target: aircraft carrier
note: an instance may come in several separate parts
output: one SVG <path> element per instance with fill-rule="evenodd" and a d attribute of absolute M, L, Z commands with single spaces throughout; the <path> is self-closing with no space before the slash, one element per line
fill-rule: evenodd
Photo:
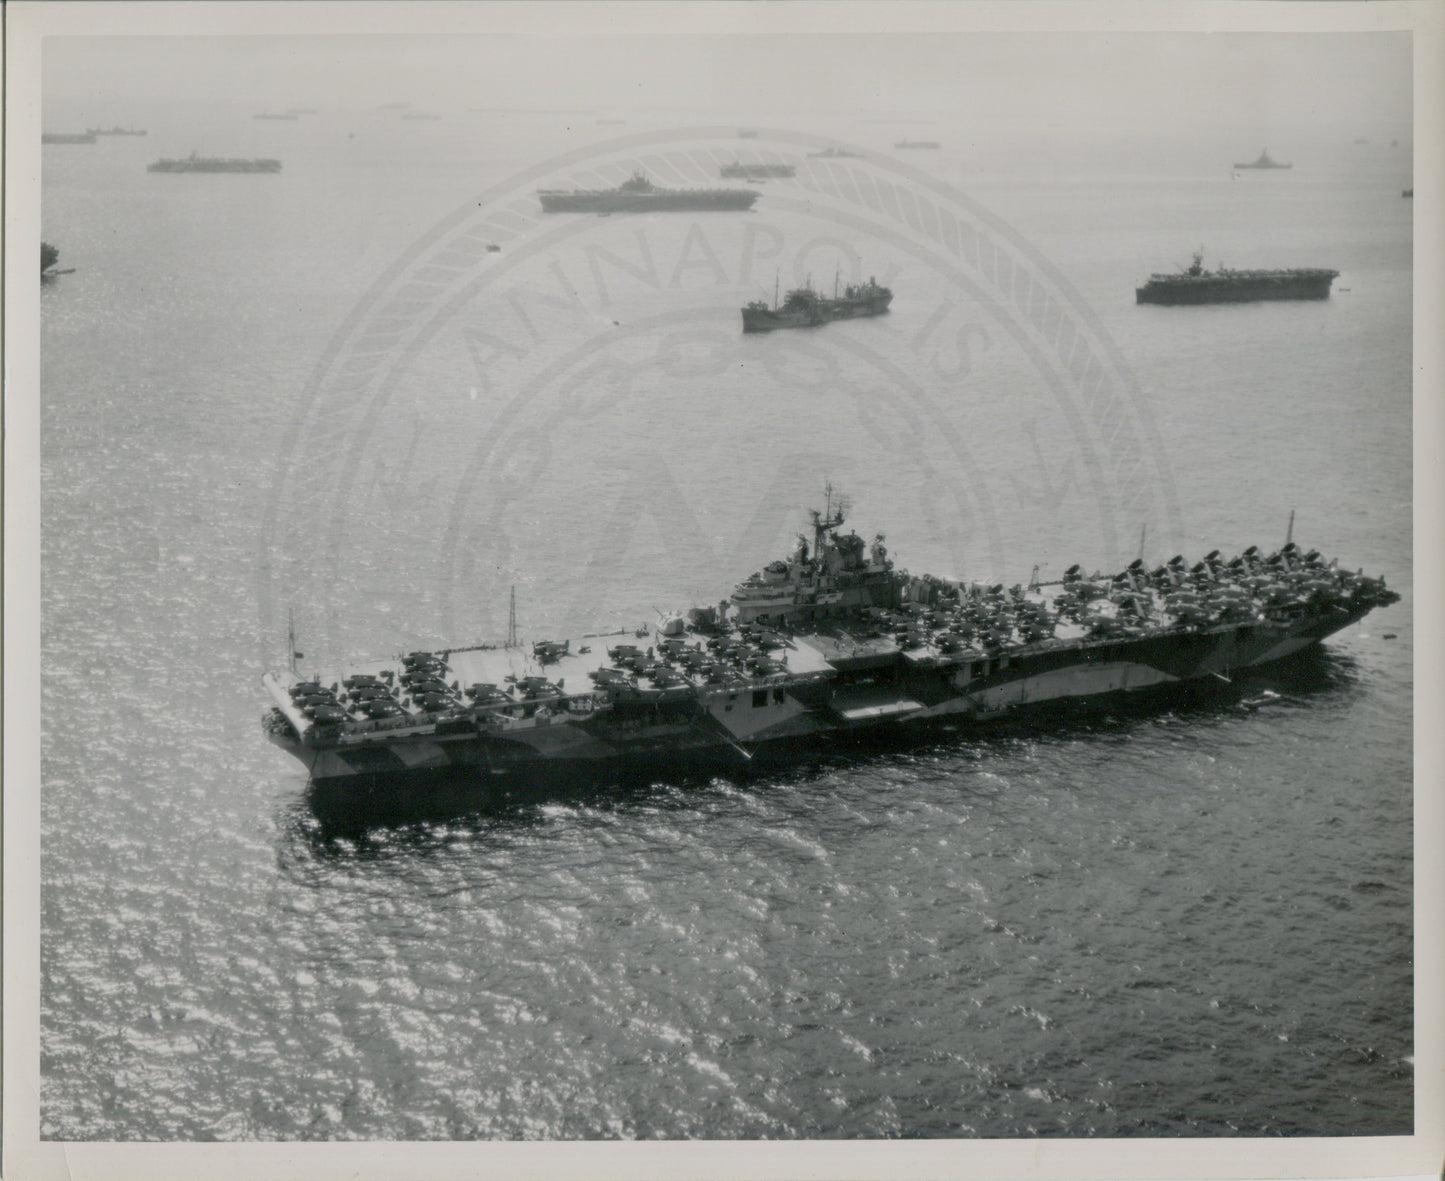
<path fill-rule="evenodd" d="M 1152 274 L 1143 286 L 1136 288 L 1136 303 L 1173 305 L 1276 300 L 1329 299 L 1333 280 L 1340 274 L 1337 270 L 1325 268 L 1307 268 L 1263 270 L 1204 269 L 1201 253 L 1196 253 L 1189 267 L 1177 273 Z"/>
<path fill-rule="evenodd" d="M 744 189 L 667 189 L 656 186 L 643 174 L 637 173 L 616 188 L 599 190 L 539 190 L 538 195 L 543 211 L 550 213 L 581 212 L 605 213 L 661 211 L 688 211 L 703 212 L 750 209 L 759 196 L 755 191 Z"/>
<path fill-rule="evenodd" d="M 183 158 L 163 158 L 147 166 L 147 171 L 162 173 L 279 173 L 282 166 L 280 160 L 268 158 L 219 158 L 201 157 L 194 153 Z"/>
<path fill-rule="evenodd" d="M 1191 564 L 1179 555 L 1151 570 L 1140 558 L 1116 574 L 1086 573 L 1075 565 L 1057 579 L 1007 587 L 908 574 L 894 566 L 883 540 L 841 532 L 847 505 L 831 495 L 793 551 L 739 583 L 728 598 L 629 632 L 411 653 L 328 673 L 291 670 L 262 677 L 271 705 L 262 722 L 268 738 L 300 761 L 333 804 L 369 793 L 410 790 L 418 773 L 445 772 L 474 780 L 550 767 L 639 764 L 651 767 L 701 755 L 744 761 L 769 743 L 843 733 L 880 733 L 935 723 L 978 724 L 1054 702 L 1154 691 L 1269 664 L 1299 652 L 1400 598 L 1383 583 L 1288 541 L 1273 554 L 1252 547 L 1229 560 L 1214 552 Z"/>

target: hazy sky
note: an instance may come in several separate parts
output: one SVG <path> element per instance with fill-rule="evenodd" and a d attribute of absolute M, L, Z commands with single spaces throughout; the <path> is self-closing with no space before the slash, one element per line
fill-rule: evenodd
<path fill-rule="evenodd" d="M 479 106 L 564 108 L 760 120 L 785 126 L 790 115 L 845 114 L 964 118 L 996 132 L 1098 136 L 1230 134 L 1255 139 L 1356 135 L 1408 137 L 1411 107 L 1410 39 L 1406 33 L 967 34 L 937 35 L 825 35 L 550 37 L 243 37 L 49 38 L 44 49 L 44 95 L 48 113 L 123 112 L 128 103 L 176 102 L 261 107 L 278 104 L 368 108 L 398 98 L 438 112 Z"/>

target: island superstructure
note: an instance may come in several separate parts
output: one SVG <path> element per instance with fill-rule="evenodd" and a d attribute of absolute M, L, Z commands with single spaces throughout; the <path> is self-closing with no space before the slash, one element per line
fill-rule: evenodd
<path fill-rule="evenodd" d="M 1196 252 L 1188 268 L 1178 273 L 1158 273 L 1150 276 L 1143 286 L 1136 288 L 1136 302 L 1169 305 L 1277 300 L 1326 299 L 1330 296 L 1332 284 L 1340 272 L 1326 268 L 1303 268 L 1268 270 L 1204 269 L 1202 252 Z"/>
<path fill-rule="evenodd" d="M 1088 574 L 1074 565 L 1060 579 L 1007 586 L 908 574 L 894 565 L 881 534 L 871 539 L 842 531 L 848 506 L 831 495 L 791 552 L 751 575 L 715 606 L 696 607 L 630 633 L 412 653 L 332 673 L 269 673 L 262 680 L 272 704 L 263 721 L 268 738 L 303 762 L 314 784 L 340 794 L 409 782 L 418 773 L 504 774 L 549 765 L 575 766 L 621 760 L 651 764 L 698 757 L 746 758 L 766 743 L 945 721 L 968 725 L 1053 702 L 1169 687 L 1267 664 L 1301 651 L 1400 597 L 1383 583 L 1288 541 L 1272 554 L 1253 547 L 1228 560 L 1215 551 L 1192 564 L 1180 555 L 1151 569 L 1140 558 L 1116 574 Z"/>

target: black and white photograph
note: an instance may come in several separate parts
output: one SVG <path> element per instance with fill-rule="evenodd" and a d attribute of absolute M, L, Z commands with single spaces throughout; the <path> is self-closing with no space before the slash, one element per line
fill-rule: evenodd
<path fill-rule="evenodd" d="M 1438 786 L 1440 349 L 1442 5 L 1431 3 L 1146 8 L 1047 4 L 572 4 L 14 4 L 7 8 L 5 503 L 5 1176 L 1109 1177 L 1430 1175 L 1441 1166 Z"/>

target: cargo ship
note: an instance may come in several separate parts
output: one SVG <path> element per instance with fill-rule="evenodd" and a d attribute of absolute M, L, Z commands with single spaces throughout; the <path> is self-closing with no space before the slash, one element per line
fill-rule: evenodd
<path fill-rule="evenodd" d="M 163 158 L 147 166 L 149 172 L 176 173 L 203 172 L 208 173 L 277 173 L 281 171 L 281 161 L 273 159 L 206 158 L 193 153 L 188 157 L 177 159 Z"/>
<path fill-rule="evenodd" d="M 596 190 L 539 190 L 538 195 L 544 212 L 588 212 L 603 213 L 659 211 L 697 211 L 748 210 L 757 201 L 758 193 L 744 189 L 668 189 L 657 187 L 643 174 L 637 173 L 614 189 Z"/>
<path fill-rule="evenodd" d="M 87 129 L 87 134 L 94 136 L 113 136 L 126 137 L 145 136 L 149 133 L 143 129 L 133 129 L 123 128 L 117 125 L 107 129 Z"/>
<path fill-rule="evenodd" d="M 414 652 L 332 673 L 298 673 L 293 631 L 289 672 L 264 674 L 266 737 L 307 767 L 315 801 L 327 807 L 427 800 L 413 792 L 418 777 L 478 780 L 497 775 L 661 765 L 719 759 L 744 762 L 769 745 L 854 734 L 869 738 L 943 722 L 964 728 L 1070 700 L 1110 699 L 1233 675 L 1298 653 L 1400 597 L 1384 584 L 1293 543 L 1293 516 L 1284 547 L 1267 555 L 1254 546 L 1227 560 L 1216 551 L 1192 564 L 1180 555 L 1150 570 L 1141 557 L 1116 574 L 1088 573 L 1073 565 L 1058 579 L 1008 587 L 909 574 L 893 565 L 883 539 L 842 533 L 847 505 L 830 491 L 794 549 L 737 585 L 728 599 L 630 631 L 555 640 Z"/>
<path fill-rule="evenodd" d="M 867 283 L 846 286 L 840 295 L 836 288 L 832 298 L 825 297 L 808 286 L 790 291 L 780 305 L 776 299 L 772 308 L 763 300 L 751 302 L 741 309 L 744 333 L 756 333 L 788 328 L 816 327 L 836 320 L 876 316 L 889 312 L 892 296 L 891 290 L 878 284 L 871 276 Z"/>
<path fill-rule="evenodd" d="M 905 140 L 897 141 L 894 146 L 898 149 L 923 149 L 930 150 L 939 149 L 941 146 L 938 141 L 924 140 Z"/>
<path fill-rule="evenodd" d="M 92 144 L 96 143 L 96 133 L 89 131 L 82 133 L 42 133 L 42 144 L 70 144 L 75 145 Z"/>
<path fill-rule="evenodd" d="M 1233 168 L 1239 170 L 1285 170 L 1293 168 L 1291 163 L 1281 163 L 1274 160 L 1270 157 L 1268 152 L 1265 148 L 1256 160 L 1249 162 L 1235 162 Z"/>
<path fill-rule="evenodd" d="M 796 176 L 796 166 L 782 163 L 747 163 L 736 162 L 721 166 L 720 176 L 725 179 L 763 180 L 789 178 Z"/>
<path fill-rule="evenodd" d="M 1136 303 L 1173 305 L 1274 300 L 1325 299 L 1330 296 L 1332 283 L 1340 272 L 1332 269 L 1306 268 L 1279 270 L 1205 270 L 1201 254 L 1196 252 L 1189 267 L 1178 274 L 1152 274 L 1143 286 L 1136 288 Z"/>
<path fill-rule="evenodd" d="M 835 146 L 831 146 L 822 150 L 809 153 L 810 158 L 823 158 L 827 159 L 844 158 L 863 158 L 861 153 L 857 153 Z"/>

